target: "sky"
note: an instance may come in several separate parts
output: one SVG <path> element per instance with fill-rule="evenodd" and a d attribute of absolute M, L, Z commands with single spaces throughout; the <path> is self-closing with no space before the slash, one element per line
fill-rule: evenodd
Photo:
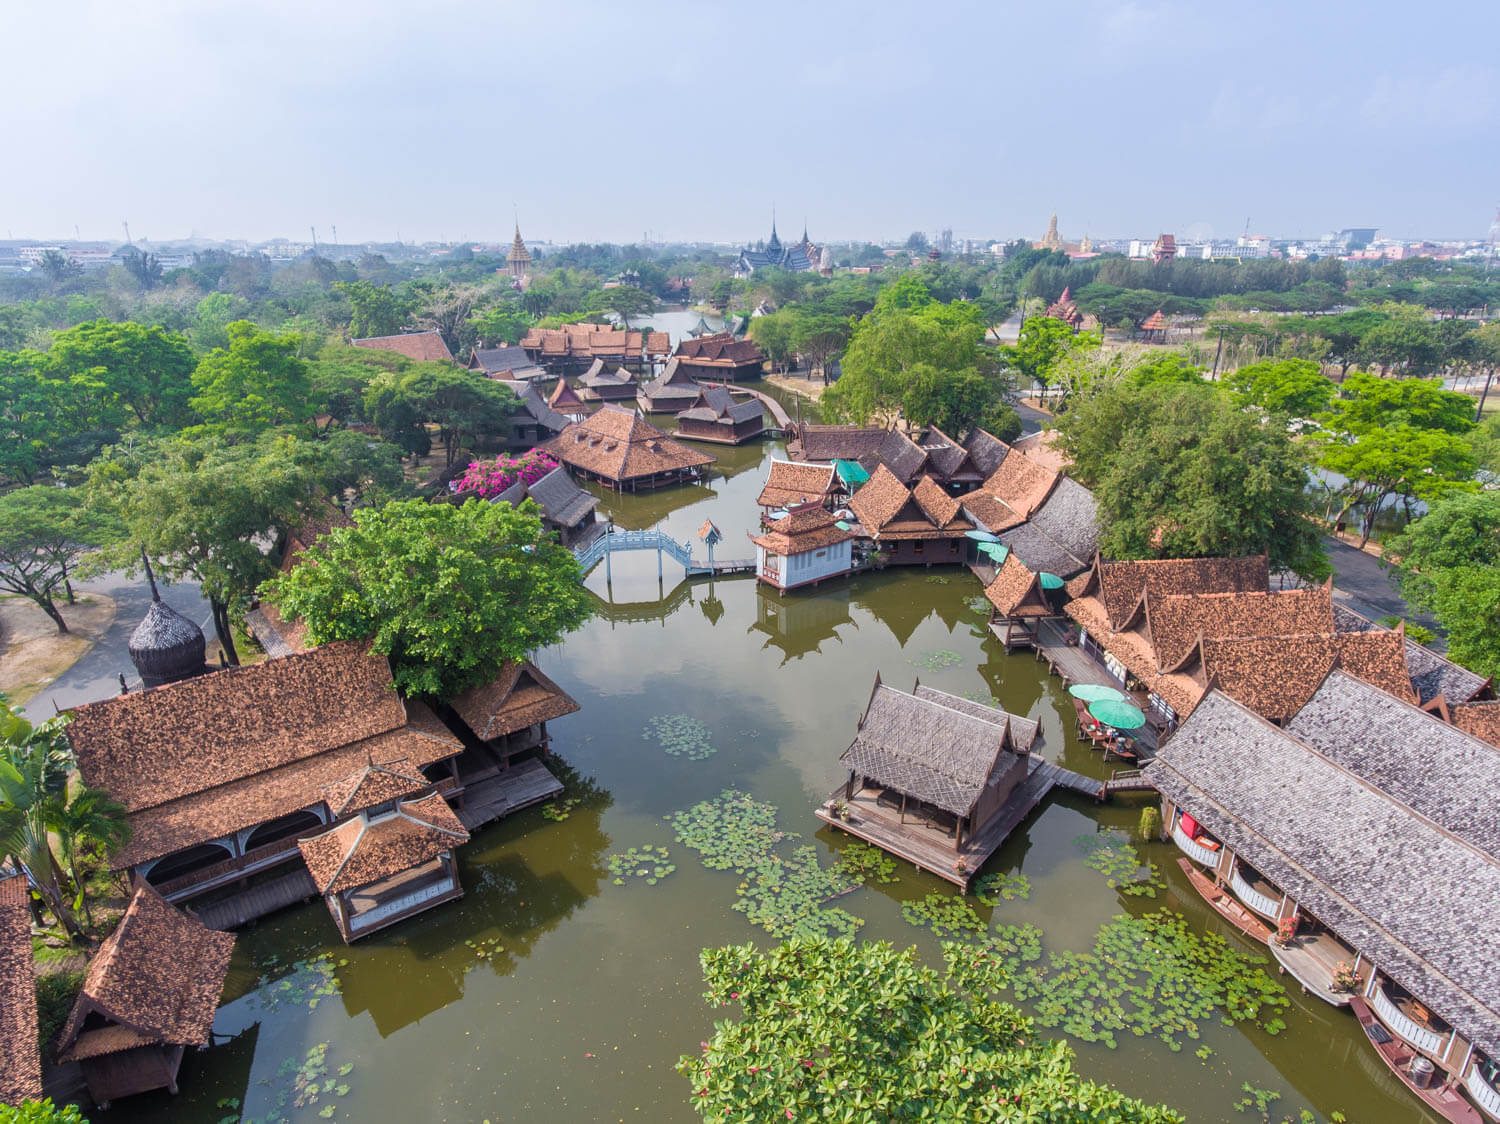
<path fill-rule="evenodd" d="M 753 4 L 475 0 L 145 0 L 8 0 L 0 4 L 0 144 L 0 236 L 120 240 L 124 220 L 135 239 L 310 237 L 351 241 L 509 240 L 514 215 L 528 239 L 554 241 L 747 241 L 768 235 L 774 206 L 779 232 L 823 241 L 903 239 L 910 231 L 952 229 L 958 238 L 1041 237 L 1054 210 L 1065 238 L 1181 235 L 1311 237 L 1347 226 L 1375 226 L 1391 237 L 1484 238 L 1500 204 L 1500 8 L 1494 1 L 1218 3 L 1135 0 L 971 4 L 761 0 Z"/>

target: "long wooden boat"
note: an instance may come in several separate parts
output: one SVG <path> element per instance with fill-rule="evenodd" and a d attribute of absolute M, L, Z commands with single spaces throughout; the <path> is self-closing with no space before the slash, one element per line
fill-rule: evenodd
<path fill-rule="evenodd" d="M 1240 902 L 1227 890 L 1218 886 L 1200 871 L 1185 857 L 1180 857 L 1177 861 L 1192 885 L 1205 902 L 1248 937 L 1262 944 L 1266 943 L 1272 935 L 1271 928 Z"/>
<path fill-rule="evenodd" d="M 1383 1025 L 1361 996 L 1353 996 L 1349 1005 L 1377 1053 L 1395 1075 L 1408 1089 L 1441 1118 L 1454 1124 L 1484 1124 L 1484 1120 L 1476 1108 L 1456 1089 L 1446 1084 L 1441 1069 L 1434 1073 L 1432 1086 L 1425 1088 L 1417 1087 L 1408 1071 L 1408 1064 L 1420 1054 Z"/>

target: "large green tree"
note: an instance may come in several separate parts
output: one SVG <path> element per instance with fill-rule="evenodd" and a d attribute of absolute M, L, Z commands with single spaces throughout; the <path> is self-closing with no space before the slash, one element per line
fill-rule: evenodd
<path fill-rule="evenodd" d="M 407 452 L 422 452 L 426 439 L 420 429 L 421 423 L 435 423 L 445 447 L 446 467 L 452 468 L 466 439 L 503 436 L 509 432 L 510 419 L 518 405 L 514 394 L 498 381 L 448 364 L 424 363 L 403 372 L 392 372 L 375 377 L 365 394 L 365 410 L 384 438 Z"/>
<path fill-rule="evenodd" d="M 1026 386 L 1033 380 L 1044 385 L 1052 383 L 1053 370 L 1064 355 L 1073 350 L 1097 348 L 1102 343 L 1098 333 L 1077 333 L 1065 322 L 1056 318 L 1040 315 L 1026 317 L 1016 344 L 1005 348 L 1006 361 L 1017 371 Z"/>
<path fill-rule="evenodd" d="M 95 373 L 111 395 L 130 410 L 139 425 L 181 427 L 191 418 L 187 403 L 193 392 L 192 375 L 197 362 L 186 339 L 179 334 L 136 323 L 94 320 L 58 333 L 48 356 L 59 378 Z"/>
<path fill-rule="evenodd" d="M 412 500 L 354 512 L 355 526 L 336 528 L 306 552 L 303 563 L 266 585 L 265 592 L 287 616 L 306 620 L 310 642 L 371 638 L 376 651 L 390 656 L 397 686 L 404 692 L 450 698 L 495 676 L 504 661 L 523 658 L 581 625 L 592 612 L 574 557 L 544 530 L 536 506 L 528 499 L 520 508 L 471 500 L 461 505 L 433 504 Z"/>
<path fill-rule="evenodd" d="M 62 635 L 69 631 L 55 599 L 64 590 L 72 601 L 69 576 L 81 559 L 120 536 L 120 526 L 109 514 L 88 505 L 75 490 L 39 484 L 0 494 L 0 587 L 35 602 L 49 617 Z"/>
<path fill-rule="evenodd" d="M 700 1054 L 682 1056 L 678 1068 L 692 1083 L 691 1103 L 705 1120 L 760 1124 L 823 1120 L 862 1124 L 1075 1124 L 1088 1120 L 1130 1124 L 1179 1124 L 1183 1117 L 1163 1106 L 1150 1106 L 1076 1074 L 1068 1044 L 1039 1038 L 1027 1017 L 995 996 L 1006 978 L 984 949 L 951 942 L 943 944 L 944 972 L 921 963 L 913 949 L 898 950 L 889 944 L 794 938 L 765 953 L 751 944 L 704 950 L 701 961 L 712 1006 L 739 1005 L 742 1018 L 719 1020 Z"/>
<path fill-rule="evenodd" d="M 320 467 L 315 458 L 302 456 L 294 438 L 270 438 L 254 444 L 231 445 L 216 437 L 168 439 L 140 449 L 124 450 L 91 466 L 91 480 L 97 500 L 119 514 L 126 533 L 113 561 L 132 572 L 139 564 L 138 551 L 143 548 L 157 570 L 170 578 L 196 579 L 211 607 L 217 638 L 229 661 L 239 663 L 231 629 L 258 586 L 277 571 L 277 560 L 267 554 L 266 545 L 297 525 L 310 505 L 321 501 Z"/>
<path fill-rule="evenodd" d="M 630 317 L 648 316 L 656 309 L 656 300 L 651 294 L 637 287 L 626 285 L 614 285 L 599 291 L 593 298 L 590 310 L 608 312 L 617 316 L 625 327 L 629 327 Z"/>
<path fill-rule="evenodd" d="M 1332 381 L 1321 373 L 1320 364 L 1306 359 L 1281 359 L 1264 361 L 1239 368 L 1225 376 L 1224 381 L 1242 403 L 1256 406 L 1269 412 L 1297 418 L 1311 418 L 1327 409 L 1336 389 Z"/>
<path fill-rule="evenodd" d="M 411 313 L 410 301 L 400 296 L 388 285 L 378 285 L 366 280 L 340 281 L 333 285 L 334 290 L 342 294 L 349 303 L 351 314 L 349 330 L 353 338 L 377 337 L 397 334 L 401 331 Z"/>
<path fill-rule="evenodd" d="M 1091 397 L 1074 400 L 1058 420 L 1059 444 L 1072 462 L 1070 473 L 1096 493 L 1102 530 L 1100 548 L 1108 556 L 1125 559 L 1235 556 L 1268 553 L 1273 569 L 1286 568 L 1309 580 L 1321 580 L 1330 572 L 1312 516 L 1307 454 L 1285 430 L 1243 409 L 1210 384 L 1136 385 L 1124 380 Z"/>
<path fill-rule="evenodd" d="M 189 403 L 205 420 L 209 431 L 233 440 L 248 440 L 273 427 L 310 423 L 315 410 L 313 389 L 307 364 L 298 354 L 302 340 L 296 333 L 281 335 L 264 330 L 248 320 L 228 324 L 229 345 L 206 354 L 191 377 L 197 394 Z"/>
<path fill-rule="evenodd" d="M 1461 435 L 1473 428 L 1474 401 L 1470 396 L 1443 389 L 1439 381 L 1419 378 L 1383 379 L 1365 372 L 1354 372 L 1345 379 L 1322 421 L 1332 429 L 1355 434 L 1403 425 Z"/>

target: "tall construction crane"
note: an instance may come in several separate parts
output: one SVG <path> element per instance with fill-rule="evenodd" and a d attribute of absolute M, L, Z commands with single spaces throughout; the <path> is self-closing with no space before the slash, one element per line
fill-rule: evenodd
<path fill-rule="evenodd" d="M 122 220 L 122 225 L 124 229 L 125 241 L 128 244 L 132 244 L 132 240 L 129 232 L 128 221 Z"/>

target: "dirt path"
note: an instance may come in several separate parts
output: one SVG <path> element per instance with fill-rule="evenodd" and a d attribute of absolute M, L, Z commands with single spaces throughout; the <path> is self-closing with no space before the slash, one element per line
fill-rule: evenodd
<path fill-rule="evenodd" d="M 18 596 L 0 598 L 0 690 L 14 706 L 24 704 L 84 656 L 107 631 L 115 619 L 116 607 L 113 599 L 101 593 L 81 593 L 75 606 L 59 601 L 58 606 L 70 630 L 68 634 L 59 634 L 55 625 L 34 602 Z"/>

